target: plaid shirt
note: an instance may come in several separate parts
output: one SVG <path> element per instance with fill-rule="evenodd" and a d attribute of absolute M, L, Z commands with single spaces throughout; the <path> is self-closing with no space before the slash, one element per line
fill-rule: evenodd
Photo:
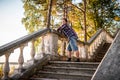
<path fill-rule="evenodd" d="M 66 24 L 64 24 L 56 30 L 61 33 L 62 33 L 67 37 L 68 37 L 69 40 L 71 36 L 72 38 L 74 36 L 77 40 L 78 37 L 74 30 L 69 26 Z"/>

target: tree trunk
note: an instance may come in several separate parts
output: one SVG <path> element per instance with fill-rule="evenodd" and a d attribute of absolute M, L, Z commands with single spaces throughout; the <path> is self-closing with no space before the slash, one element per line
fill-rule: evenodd
<path fill-rule="evenodd" d="M 52 5 L 52 1 L 54 0 L 50 0 L 48 8 L 48 12 L 47 21 L 47 28 L 50 28 L 50 23 L 51 17 Z"/>
<path fill-rule="evenodd" d="M 67 9 L 66 0 L 64 0 L 64 4 L 63 7 L 64 5 L 63 10 L 63 17 L 66 18 L 67 18 Z"/>
<path fill-rule="evenodd" d="M 84 0 L 84 38 L 85 44 L 87 41 L 87 33 L 86 20 L 86 0 Z"/>

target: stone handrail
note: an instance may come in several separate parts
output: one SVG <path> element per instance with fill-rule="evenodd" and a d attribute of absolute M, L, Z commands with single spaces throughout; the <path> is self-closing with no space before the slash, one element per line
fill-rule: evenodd
<path fill-rule="evenodd" d="M 0 46 L 0 56 L 4 55 L 7 51 L 8 53 L 8 50 L 12 50 L 11 49 L 19 47 L 21 44 L 24 44 L 29 41 L 43 35 L 44 34 L 48 31 L 50 30 L 46 28 L 47 29 L 40 30 L 31 34 L 25 36 L 13 41 L 2 46 Z"/>
<path fill-rule="evenodd" d="M 99 30 L 87 41 L 88 45 L 92 44 L 93 41 L 94 43 L 94 41 L 102 31 L 102 29 Z"/>

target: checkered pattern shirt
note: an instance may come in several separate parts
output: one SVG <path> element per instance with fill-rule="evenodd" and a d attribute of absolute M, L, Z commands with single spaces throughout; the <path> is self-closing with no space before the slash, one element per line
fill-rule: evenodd
<path fill-rule="evenodd" d="M 63 24 L 62 26 L 57 29 L 57 30 L 59 33 L 63 33 L 67 38 L 68 36 L 68 39 L 71 39 L 69 38 L 73 36 L 77 39 L 78 38 L 77 34 L 75 32 L 71 27 L 66 24 Z"/>

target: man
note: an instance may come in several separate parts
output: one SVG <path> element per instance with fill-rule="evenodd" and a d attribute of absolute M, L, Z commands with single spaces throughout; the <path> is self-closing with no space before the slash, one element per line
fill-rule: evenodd
<path fill-rule="evenodd" d="M 78 37 L 74 30 L 67 24 L 67 19 L 65 18 L 63 18 L 62 22 L 62 26 L 61 26 L 56 30 L 60 33 L 62 33 L 68 38 L 69 42 L 67 47 L 68 59 L 67 61 L 71 61 L 71 56 L 72 50 L 76 55 L 77 59 L 76 62 L 77 62 L 81 61 L 79 59 L 79 53 L 77 43 L 77 39 Z"/>

